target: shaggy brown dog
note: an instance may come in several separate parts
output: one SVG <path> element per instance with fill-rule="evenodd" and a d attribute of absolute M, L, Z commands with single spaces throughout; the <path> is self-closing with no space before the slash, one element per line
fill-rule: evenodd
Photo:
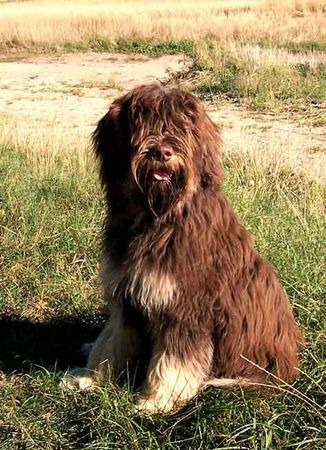
<path fill-rule="evenodd" d="M 100 176 L 106 192 L 107 211 L 101 277 L 111 316 L 107 325 L 95 343 L 88 360 L 89 379 L 104 383 L 109 377 L 118 375 L 150 345 L 150 358 L 139 408 L 148 411 L 167 411 L 196 395 L 200 389 L 209 384 L 220 386 L 237 384 L 266 383 L 271 376 L 290 383 L 296 376 L 298 348 L 302 340 L 295 323 L 290 305 L 271 266 L 256 253 L 251 236 L 241 224 L 222 191 L 222 173 L 220 161 L 220 134 L 195 96 L 177 89 L 167 89 L 157 83 L 138 87 L 114 101 L 107 114 L 101 119 L 93 136 L 95 153 L 100 163 Z"/>

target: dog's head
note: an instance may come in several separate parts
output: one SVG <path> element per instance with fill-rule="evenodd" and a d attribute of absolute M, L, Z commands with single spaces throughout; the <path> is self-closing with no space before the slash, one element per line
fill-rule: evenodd
<path fill-rule="evenodd" d="M 108 112 L 100 121 L 93 135 L 95 154 L 100 159 L 102 183 L 106 186 L 110 201 L 127 199 L 132 203 L 143 199 L 150 210 L 156 215 L 164 214 L 176 205 L 186 201 L 199 189 L 206 189 L 220 184 L 221 178 L 219 158 L 219 129 L 212 123 L 201 104 L 194 95 L 178 89 L 168 89 L 156 83 L 138 87 L 114 101 Z"/>

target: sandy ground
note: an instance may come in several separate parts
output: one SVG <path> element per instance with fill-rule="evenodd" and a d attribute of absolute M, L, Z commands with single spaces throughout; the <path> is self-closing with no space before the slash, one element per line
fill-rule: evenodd
<path fill-rule="evenodd" d="M 136 85 L 166 78 L 168 71 L 181 70 L 187 63 L 182 56 L 165 56 L 157 58 L 150 58 L 143 56 L 103 54 L 89 52 L 81 54 L 72 54 L 60 56 L 39 56 L 13 62 L 0 62 L 0 118 L 11 119 L 26 124 L 26 134 L 33 128 L 37 130 L 47 127 L 51 121 L 72 138 L 80 132 L 87 137 L 94 128 L 97 121 L 106 111 L 112 99 Z M 303 171 L 311 177 L 326 182 L 326 127 L 311 127 L 306 124 L 294 123 L 292 119 L 279 118 L 269 115 L 256 114 L 234 105 L 227 104 L 216 109 L 213 105 L 207 105 L 210 114 L 214 121 L 219 122 L 222 126 L 226 151 L 256 151 L 267 159 L 276 159 L 289 165 L 295 170 Z"/>

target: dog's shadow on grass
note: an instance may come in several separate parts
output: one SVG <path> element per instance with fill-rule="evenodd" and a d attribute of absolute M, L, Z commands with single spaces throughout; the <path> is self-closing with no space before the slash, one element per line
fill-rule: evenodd
<path fill-rule="evenodd" d="M 86 342 L 93 342 L 101 330 L 101 326 L 82 322 L 76 318 L 70 317 L 68 318 L 63 318 L 54 322 L 44 323 L 37 323 L 21 319 L 0 318 L 0 371 L 8 374 L 13 372 L 24 373 L 28 373 L 33 365 L 39 365 L 50 370 L 54 368 L 61 370 L 66 370 L 73 367 L 80 366 L 84 366 L 86 362 L 86 355 L 81 351 L 82 345 Z"/>

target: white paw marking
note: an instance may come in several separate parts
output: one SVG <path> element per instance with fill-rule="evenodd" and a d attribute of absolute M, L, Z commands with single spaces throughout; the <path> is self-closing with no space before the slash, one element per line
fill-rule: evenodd
<path fill-rule="evenodd" d="M 89 390 L 93 388 L 95 384 L 94 380 L 91 375 L 92 372 L 86 368 L 77 368 L 67 373 L 61 381 L 59 386 L 62 388 L 74 390 Z"/>

